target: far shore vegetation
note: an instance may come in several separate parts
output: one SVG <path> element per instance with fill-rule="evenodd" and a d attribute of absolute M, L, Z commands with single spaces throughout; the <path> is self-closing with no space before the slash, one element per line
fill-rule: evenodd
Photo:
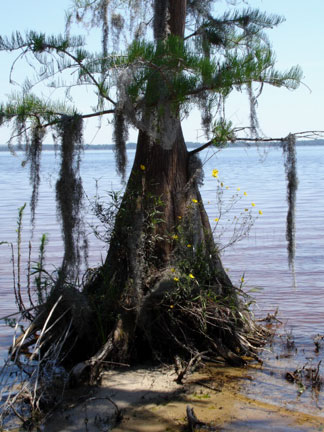
<path fill-rule="evenodd" d="M 114 144 L 84 144 L 84 150 L 114 150 L 115 146 Z M 296 146 L 324 146 L 324 139 L 315 139 L 313 140 L 296 140 Z M 258 142 L 250 142 L 240 141 L 233 143 L 227 143 L 226 147 L 232 148 L 243 147 L 251 147 L 258 146 Z M 198 148 L 202 143 L 196 142 L 186 141 L 187 148 Z M 55 151 L 55 144 L 45 144 L 42 146 L 44 151 Z M 278 141 L 266 143 L 268 147 L 281 147 L 282 143 Z M 129 150 L 136 149 L 137 144 L 133 142 L 126 143 L 126 149 Z M 0 144 L 0 152 L 8 152 L 9 150 L 7 144 Z M 21 145 L 13 145 L 12 149 L 16 151 L 23 150 L 25 146 Z"/>

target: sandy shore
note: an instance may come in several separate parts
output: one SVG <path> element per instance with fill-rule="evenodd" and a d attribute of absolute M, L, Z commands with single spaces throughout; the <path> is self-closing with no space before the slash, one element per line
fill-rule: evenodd
<path fill-rule="evenodd" d="M 46 425 L 43 430 L 47 432 L 86 432 L 111 430 L 115 432 L 147 432 L 184 431 L 186 423 L 186 405 L 192 406 L 198 419 L 215 427 L 220 431 L 273 431 L 277 432 L 324 431 L 324 418 L 319 416 L 288 409 L 282 404 L 273 404 L 254 399 L 244 393 L 244 384 L 253 379 L 249 373 L 249 369 L 221 368 L 206 368 L 189 376 L 181 386 L 174 382 L 176 376 L 172 368 L 139 368 L 123 371 L 110 371 L 105 373 L 100 387 L 86 387 L 69 391 L 63 404 Z M 118 412 L 122 413 L 122 420 L 111 429 Z"/>

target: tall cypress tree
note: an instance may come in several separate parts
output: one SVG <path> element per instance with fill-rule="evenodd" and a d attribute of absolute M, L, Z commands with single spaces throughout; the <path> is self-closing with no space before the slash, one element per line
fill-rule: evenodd
<path fill-rule="evenodd" d="M 81 212 L 81 180 L 78 173 L 82 131 L 82 119 L 97 116 L 112 116 L 117 170 L 124 178 L 126 161 L 125 144 L 129 125 L 138 129 L 136 155 L 117 216 L 105 262 L 85 286 L 81 295 L 87 310 L 87 331 L 79 335 L 77 319 L 71 329 L 71 337 L 80 336 L 69 356 L 73 362 L 87 359 L 83 365 L 96 366 L 107 357 L 119 361 L 147 358 L 171 359 L 177 353 L 186 359 L 200 352 L 210 358 L 221 358 L 233 364 L 242 364 L 244 355 L 253 353 L 262 336 L 262 330 L 254 325 L 242 300 L 223 268 L 199 191 L 202 171 L 198 150 L 188 151 L 182 132 L 181 120 L 195 106 L 201 110 L 204 129 L 209 140 L 205 146 L 224 146 L 228 140 L 235 140 L 235 127 L 224 116 L 224 103 L 233 90 L 247 90 L 251 105 L 251 127 L 255 136 L 258 132 L 253 87 L 267 84 L 292 89 L 299 85 L 301 73 L 297 66 L 282 74 L 276 70 L 273 52 L 264 31 L 279 24 L 283 18 L 250 9 L 229 11 L 219 17 L 215 13 L 217 2 L 210 0 L 132 0 L 127 7 L 122 0 L 77 0 L 68 18 L 66 34 L 56 37 L 30 32 L 24 35 L 17 33 L 0 39 L 0 50 L 21 51 L 20 56 L 31 57 L 38 62 L 41 79 L 51 81 L 58 75 L 74 70 L 75 82 L 66 82 L 68 90 L 77 85 L 92 86 L 98 97 L 98 107 L 94 112 L 82 113 L 76 108 L 42 100 L 34 83 L 27 82 L 21 95 L 16 95 L 1 106 L 0 116 L 2 123 L 15 122 L 16 133 L 25 141 L 31 164 L 31 178 L 34 184 L 33 209 L 37 198 L 39 165 L 37 155 L 48 130 L 54 129 L 62 148 L 62 164 L 57 189 L 58 206 L 61 216 L 65 246 L 60 283 L 53 288 L 52 298 L 64 292 L 66 284 L 75 274 L 74 270 L 80 256 L 76 245 L 82 231 Z M 101 54 L 94 54 L 86 50 L 84 38 L 70 36 L 74 21 L 98 26 L 102 29 Z"/>

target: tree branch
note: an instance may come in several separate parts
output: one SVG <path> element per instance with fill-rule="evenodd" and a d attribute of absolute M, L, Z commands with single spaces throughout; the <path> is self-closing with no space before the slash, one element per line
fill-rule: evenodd
<path fill-rule="evenodd" d="M 104 110 L 93 113 L 81 115 L 82 118 L 84 119 L 93 117 L 100 116 L 108 114 L 114 114 L 115 112 L 114 108 L 109 110 Z"/>
<path fill-rule="evenodd" d="M 244 137 L 238 137 L 231 141 L 232 142 L 282 142 L 286 141 L 287 137 L 269 138 L 264 138 L 258 137 L 254 138 Z M 318 131 L 312 130 L 314 131 L 304 131 L 293 133 L 291 134 L 297 137 L 309 137 L 307 138 L 316 137 L 323 137 L 324 135 L 324 131 Z M 189 152 L 189 156 L 200 152 L 212 145 L 216 145 L 217 143 L 215 139 L 212 139 L 206 143 L 197 148 L 196 148 Z"/>
<path fill-rule="evenodd" d="M 212 145 L 215 144 L 215 140 L 210 140 L 210 141 L 195 149 L 189 152 L 189 155 L 192 155 L 202 151 L 203 150 Z"/>
<path fill-rule="evenodd" d="M 261 137 L 253 138 L 241 138 L 239 137 L 234 140 L 236 141 L 240 141 L 257 142 L 281 142 L 285 140 L 286 138 L 287 137 L 273 138 L 259 138 Z"/>
<path fill-rule="evenodd" d="M 67 50 L 57 46 L 49 44 L 44 44 L 44 51 L 45 49 L 52 50 L 56 50 L 57 52 L 61 52 L 72 59 L 88 76 L 97 88 L 99 92 L 100 96 L 109 101 L 111 104 L 116 105 L 116 102 L 112 100 L 109 96 L 103 93 L 100 87 L 99 83 L 94 76 L 82 62 L 82 60 L 80 60 L 75 56 Z"/>
<path fill-rule="evenodd" d="M 95 117 L 108 114 L 112 114 L 116 111 L 113 109 L 109 110 L 104 110 L 93 113 L 86 114 L 82 115 L 79 116 L 84 119 L 88 118 Z M 47 127 L 52 126 L 58 123 L 60 121 L 58 120 L 53 120 L 53 121 L 46 124 L 42 125 L 43 128 Z M 60 114 L 60 116 L 64 115 L 66 114 Z"/>

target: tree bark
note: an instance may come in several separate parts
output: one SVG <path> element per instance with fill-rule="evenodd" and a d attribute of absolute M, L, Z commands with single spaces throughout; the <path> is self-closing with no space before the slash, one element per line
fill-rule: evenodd
<path fill-rule="evenodd" d="M 174 142 L 166 148 L 151 139 L 146 132 L 140 131 L 138 139 L 136 154 L 131 174 L 117 218 L 106 261 L 97 281 L 88 291 L 89 296 L 95 294 L 95 299 L 101 298 L 101 315 L 107 317 L 103 327 L 111 334 L 113 351 L 109 354 L 117 361 L 126 361 L 139 355 L 135 350 L 143 349 L 143 345 L 147 344 L 143 352 L 151 350 L 149 346 L 154 336 L 148 329 L 150 325 L 150 310 L 156 301 L 160 301 L 163 296 L 176 288 L 170 268 L 177 267 L 177 256 L 181 240 L 180 235 L 184 237 L 183 242 L 189 244 L 195 250 L 203 250 L 203 259 L 213 271 L 214 276 L 211 282 L 215 295 L 231 296 L 236 300 L 234 289 L 217 255 L 210 226 L 198 188 L 196 176 L 200 168 L 194 169 L 184 142 L 179 120 Z M 141 346 L 137 340 L 143 336 L 147 339 Z M 118 322 L 113 329 L 118 315 Z"/>
<path fill-rule="evenodd" d="M 171 34 L 184 38 L 185 24 L 186 16 L 187 0 L 169 0 L 169 17 L 170 15 L 169 23 Z"/>

